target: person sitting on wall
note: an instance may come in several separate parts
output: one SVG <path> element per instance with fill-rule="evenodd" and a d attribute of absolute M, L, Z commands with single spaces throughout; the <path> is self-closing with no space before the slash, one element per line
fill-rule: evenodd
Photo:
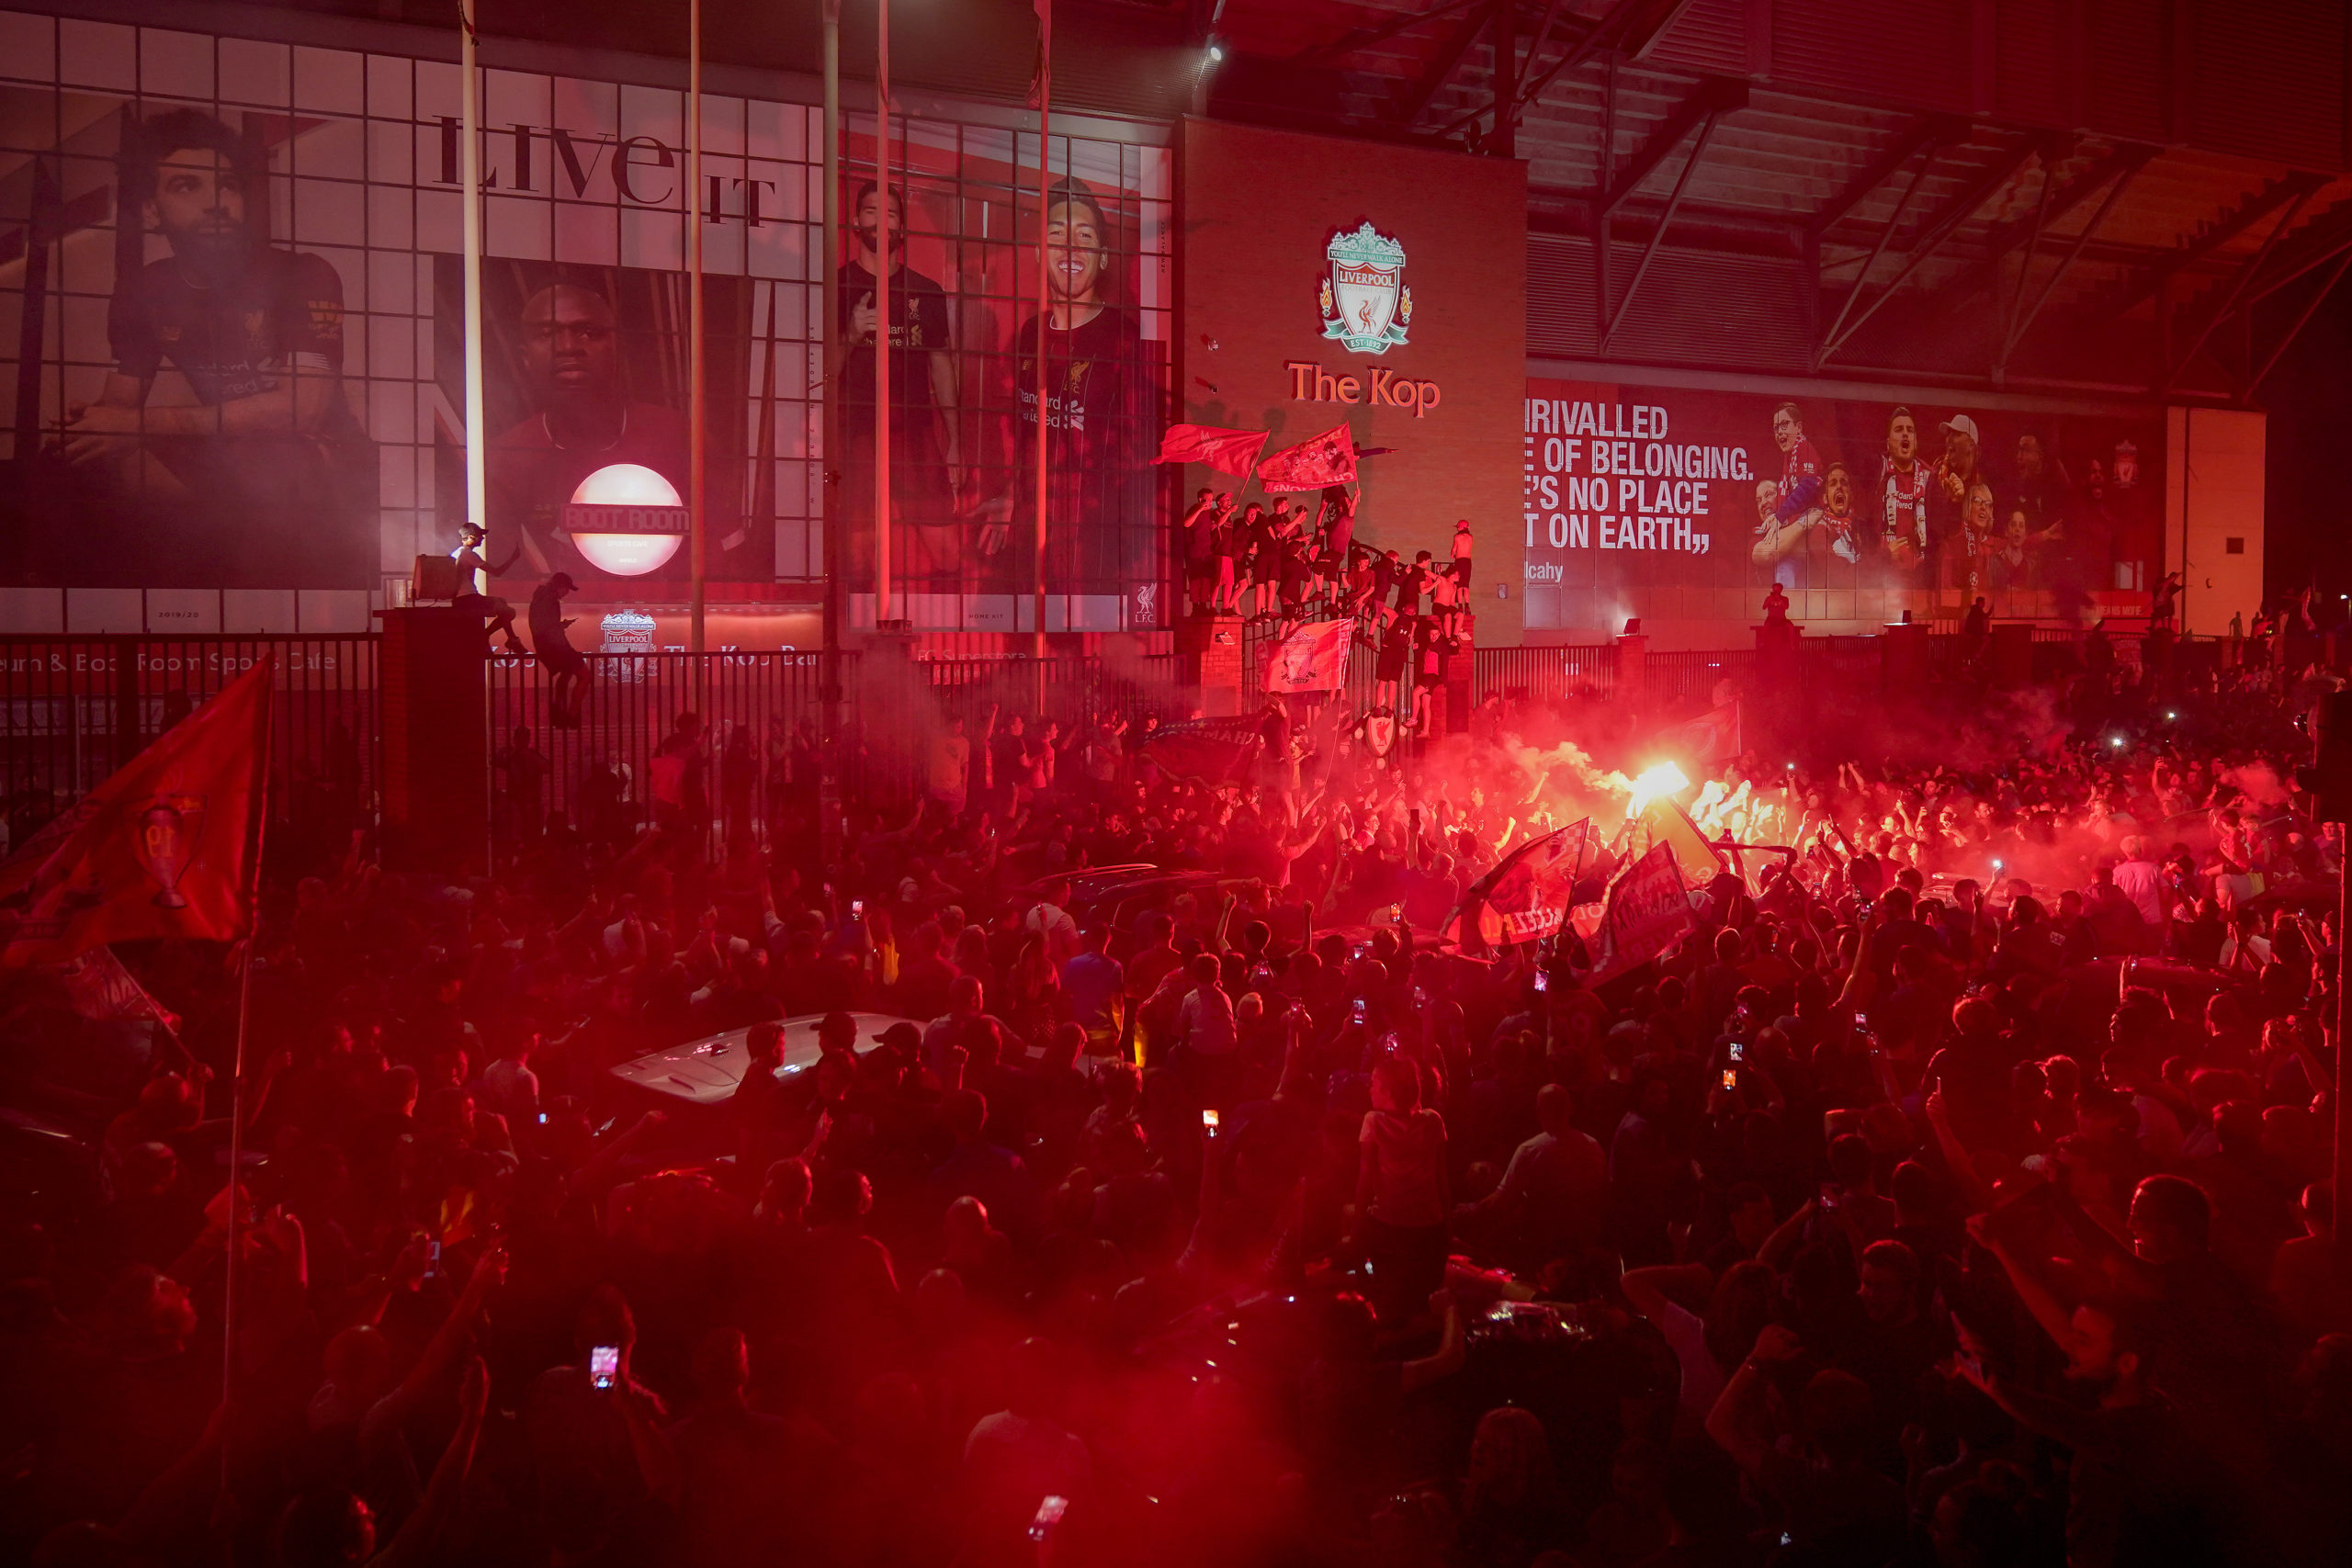
<path fill-rule="evenodd" d="M 514 632 L 514 608 L 507 600 L 488 594 L 489 579 L 504 574 L 521 553 L 519 545 L 503 562 L 492 563 L 482 552 L 487 532 L 481 525 L 471 522 L 460 525 L 460 545 L 451 553 L 460 573 L 460 592 L 453 602 L 455 607 L 484 615 L 489 622 L 485 634 L 503 632 L 506 652 L 522 658 L 529 654 Z"/>
<path fill-rule="evenodd" d="M 553 684 L 553 706 L 550 718 L 554 728 L 579 728 L 591 669 L 582 654 L 570 644 L 565 628 L 572 623 L 561 615 L 563 597 L 578 586 L 568 573 L 558 570 L 534 592 L 527 614 L 539 662 L 548 672 Z"/>

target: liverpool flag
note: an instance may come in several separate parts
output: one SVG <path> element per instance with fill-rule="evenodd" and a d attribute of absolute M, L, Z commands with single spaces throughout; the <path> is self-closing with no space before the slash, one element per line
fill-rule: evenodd
<path fill-rule="evenodd" d="M 99 944 L 148 938 L 235 939 L 249 931 L 253 848 L 251 829 L 262 801 L 275 661 L 260 662 L 148 747 L 72 808 L 66 831 L 40 835 L 0 869 L 0 897 L 21 890 L 30 901 L 14 930 L 0 926 L 0 964 L 62 964 Z"/>
<path fill-rule="evenodd" d="M 1246 479 L 1270 436 L 1268 432 L 1243 430 L 1190 424 L 1171 425 L 1163 436 L 1156 463 L 1199 463 L 1221 472 Z"/>
<path fill-rule="evenodd" d="M 1350 620 L 1329 620 L 1304 624 L 1286 635 L 1269 653 L 1262 686 L 1270 693 L 1336 692 L 1345 685 L 1353 622 Z"/>
<path fill-rule="evenodd" d="M 1256 471 L 1262 489 L 1271 494 L 1316 491 L 1355 481 L 1357 456 L 1350 426 L 1343 423 L 1293 447 L 1280 451 L 1259 465 Z"/>

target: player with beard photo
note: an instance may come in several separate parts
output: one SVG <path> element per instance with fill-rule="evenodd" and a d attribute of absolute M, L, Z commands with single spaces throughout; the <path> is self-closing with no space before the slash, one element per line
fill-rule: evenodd
<path fill-rule="evenodd" d="M 1147 464 L 1158 444 L 1158 394 L 1146 364 L 1140 326 L 1135 314 L 1110 302 L 1110 225 L 1098 200 L 1083 186 L 1067 178 L 1049 193 L 1044 232 L 1048 295 L 1044 424 L 1048 442 L 1048 581 L 1064 592 L 1124 592 L 1127 581 L 1155 575 L 1154 484 Z M 1014 340 L 1015 471 L 998 506 L 1000 526 L 1023 538 L 1035 517 L 1036 451 L 1040 430 L 1037 319 L 1033 315 L 1020 325 Z M 1274 581 L 1274 559 L 1262 555 L 1256 567 L 1261 581 Z"/>
<path fill-rule="evenodd" d="M 1827 537 L 1829 553 L 1850 565 L 1860 561 L 1860 543 L 1854 513 L 1854 483 L 1851 470 L 1843 460 L 1831 460 L 1825 470 L 1820 514 L 1815 529 Z"/>
<path fill-rule="evenodd" d="M 123 152 L 121 218 L 164 236 L 171 253 L 121 276 L 107 312 L 114 365 L 96 402 L 71 404 L 55 452 L 98 492 L 59 487 L 74 513 L 60 542 L 78 558 L 62 570 L 85 582 L 99 574 L 155 585 L 361 586 L 373 577 L 377 563 L 375 456 L 343 394 L 344 308 L 341 277 L 324 258 L 263 243 L 253 224 L 267 206 L 263 173 L 254 146 L 214 118 L 184 107 L 136 126 Z"/>
<path fill-rule="evenodd" d="M 836 367 L 845 425 L 841 496 L 859 580 L 871 583 L 874 569 L 876 283 L 885 242 L 889 251 L 891 506 L 897 529 L 891 536 L 894 580 L 899 585 L 956 587 L 961 565 L 956 516 L 963 473 L 957 378 L 946 294 L 939 283 L 912 270 L 906 263 L 907 222 L 903 196 L 866 181 L 855 193 L 853 226 L 857 254 L 840 267 L 838 294 L 842 350 Z"/>

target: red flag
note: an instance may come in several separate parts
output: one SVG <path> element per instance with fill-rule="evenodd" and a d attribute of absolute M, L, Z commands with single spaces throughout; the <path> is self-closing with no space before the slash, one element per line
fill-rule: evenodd
<path fill-rule="evenodd" d="M 1268 693 L 1336 692 L 1344 686 L 1353 621 L 1329 620 L 1304 624 L 1281 639 L 1270 652 L 1262 685 Z"/>
<path fill-rule="evenodd" d="M 1262 488 L 1269 493 L 1308 491 L 1353 482 L 1356 477 L 1356 456 L 1350 427 L 1344 423 L 1297 446 L 1280 452 L 1258 465 L 1256 472 Z"/>
<path fill-rule="evenodd" d="M 176 1037 L 181 1020 L 155 1001 L 108 947 L 98 945 L 54 971 L 69 997 L 75 1013 L 97 1021 L 154 1021 Z"/>
<path fill-rule="evenodd" d="M 1261 744 L 1255 716 L 1206 717 L 1160 726 L 1143 744 L 1143 754 L 1166 775 L 1176 780 L 1216 785 L 1246 783 L 1256 762 Z"/>
<path fill-rule="evenodd" d="M 164 936 L 230 941 L 246 932 L 250 923 L 251 826 L 262 798 L 275 661 L 260 662 L 100 784 L 77 809 L 79 822 L 30 877 L 30 908 L 0 949 L 0 964 L 60 964 L 101 943 Z"/>
<path fill-rule="evenodd" d="M 1269 437 L 1269 433 L 1178 423 L 1164 434 L 1156 463 L 1201 463 L 1216 470 L 1246 479 Z"/>
<path fill-rule="evenodd" d="M 1049 80 L 1052 13 L 1052 0 L 1033 0 L 1033 7 L 1040 24 L 1036 52 L 1033 66 L 1033 74 L 1027 96 L 1027 107 L 1045 108 L 1050 91 Z"/>
<path fill-rule="evenodd" d="M 1732 761 L 1741 753 L 1741 705 L 1737 696 L 1689 721 L 1659 730 L 1653 738 L 1655 744 L 1689 761 L 1710 766 Z"/>
<path fill-rule="evenodd" d="M 1453 936 L 1464 953 L 1476 957 L 1501 946 L 1538 940 L 1560 930 L 1567 919 L 1570 900 L 1591 831 L 1589 818 L 1522 844 L 1467 890 L 1440 933 Z"/>
<path fill-rule="evenodd" d="M 1602 931 L 1608 949 L 1596 980 L 1616 976 L 1663 954 L 1698 926 L 1672 847 L 1661 842 L 1622 872 L 1610 889 Z"/>

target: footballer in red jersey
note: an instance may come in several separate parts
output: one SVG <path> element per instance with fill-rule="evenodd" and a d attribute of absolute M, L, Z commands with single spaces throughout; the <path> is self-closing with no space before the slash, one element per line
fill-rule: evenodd
<path fill-rule="evenodd" d="M 1156 487 L 1148 463 L 1158 446 L 1158 398 L 1136 316 L 1105 300 L 1108 228 L 1097 198 L 1073 181 L 1055 189 L 1046 214 L 1047 280 L 1052 295 L 1047 314 L 1045 428 L 1048 431 L 1048 579 L 1063 592 L 1119 592 L 1126 582 L 1156 576 Z M 1037 320 L 1033 314 L 1016 333 L 1014 471 L 1003 513 L 1018 539 L 1035 515 L 1035 451 L 1039 437 Z"/>

